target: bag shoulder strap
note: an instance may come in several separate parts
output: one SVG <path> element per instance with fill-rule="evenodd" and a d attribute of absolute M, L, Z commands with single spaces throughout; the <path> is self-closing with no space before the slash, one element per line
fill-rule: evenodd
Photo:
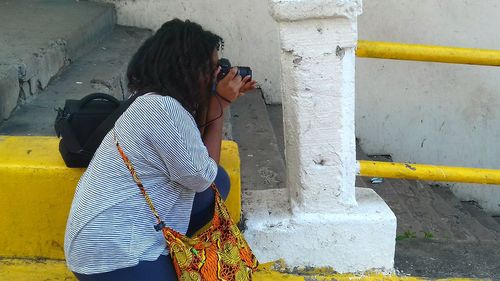
<path fill-rule="evenodd" d="M 125 154 L 119 143 L 117 138 L 116 131 L 113 130 L 114 136 L 114 141 L 120 155 L 131 174 L 134 181 L 139 188 L 153 214 L 157 220 L 157 224 L 154 227 L 156 231 L 160 231 L 167 226 L 164 221 L 160 217 L 144 187 L 135 170 L 131 162 Z M 212 183 L 210 187 L 214 190 L 215 196 L 215 204 L 223 204 L 219 193 L 214 183 Z M 215 208 L 217 209 L 217 205 Z"/>
<path fill-rule="evenodd" d="M 157 223 L 154 227 L 156 231 L 160 231 L 166 226 L 164 222 L 165 221 L 162 221 L 150 198 L 145 189 L 134 168 L 127 156 L 125 154 L 123 150 L 120 146 L 117 139 L 116 132 L 114 132 L 114 138 L 115 144 L 118 150 L 120 155 L 131 174 L 134 181 L 136 183 L 140 190 L 157 221 Z"/>

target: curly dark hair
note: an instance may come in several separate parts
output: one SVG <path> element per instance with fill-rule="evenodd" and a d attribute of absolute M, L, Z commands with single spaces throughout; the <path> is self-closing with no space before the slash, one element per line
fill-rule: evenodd
<path fill-rule="evenodd" d="M 204 30 L 199 24 L 186 20 L 174 19 L 163 24 L 156 33 L 145 41 L 132 58 L 127 68 L 128 88 L 133 94 L 140 95 L 150 92 L 155 92 L 159 94 L 172 97 L 181 103 L 184 108 L 194 116 L 205 110 L 214 74 L 215 65 L 212 58 L 213 52 L 223 47 L 223 41 L 221 37 L 209 31 Z"/>

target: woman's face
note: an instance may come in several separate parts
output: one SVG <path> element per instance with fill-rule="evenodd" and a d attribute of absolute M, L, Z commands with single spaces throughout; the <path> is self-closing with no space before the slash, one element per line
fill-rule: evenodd
<path fill-rule="evenodd" d="M 219 59 L 219 55 L 217 50 L 214 50 L 212 54 L 212 63 L 215 65 L 217 65 Z"/>
<path fill-rule="evenodd" d="M 217 82 L 215 80 L 216 79 L 219 69 L 218 64 L 219 58 L 218 51 L 216 50 L 214 50 L 212 54 L 212 67 L 213 65 L 212 73 L 212 77 L 214 80 L 214 81 L 211 82 L 213 83 Z"/>
<path fill-rule="evenodd" d="M 218 72 L 218 63 L 219 57 L 218 52 L 216 49 L 212 54 L 211 60 L 211 64 L 213 68 L 209 74 L 207 74 L 203 75 L 204 78 L 200 82 L 201 86 L 200 84 L 201 89 L 209 89 L 210 92 L 214 82 L 215 84 Z"/>

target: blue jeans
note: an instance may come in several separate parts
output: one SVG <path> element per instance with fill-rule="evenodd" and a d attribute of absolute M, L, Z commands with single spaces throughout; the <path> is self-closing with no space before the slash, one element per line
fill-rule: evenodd
<path fill-rule="evenodd" d="M 132 267 L 124 268 L 109 272 L 89 275 L 74 273 L 78 280 L 83 281 L 130 281 L 153 280 L 162 280 L 164 281 L 177 280 L 176 273 L 171 260 L 170 256 L 165 256 L 161 255 L 156 261 L 140 261 L 138 265 Z M 205 225 L 212 219 L 214 210 L 214 191 L 209 187 L 208 189 L 195 195 L 188 229 L 186 235 L 191 236 L 197 231 Z M 222 197 L 227 199 L 230 187 L 229 177 L 224 169 L 220 165 L 218 171 L 215 182 Z"/>

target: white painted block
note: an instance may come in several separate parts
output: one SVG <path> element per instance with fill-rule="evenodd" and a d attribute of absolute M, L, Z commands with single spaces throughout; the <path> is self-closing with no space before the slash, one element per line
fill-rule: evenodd
<path fill-rule="evenodd" d="M 282 51 L 282 87 L 284 114 L 285 144 L 287 167 L 287 184 L 291 191 L 291 201 L 293 210 L 297 212 L 316 212 L 328 209 L 334 210 L 356 205 L 354 187 L 356 165 L 355 152 L 354 119 L 354 99 L 355 59 L 354 48 L 356 44 L 356 21 L 345 18 L 333 19 L 321 19 L 296 22 L 285 22 L 280 24 L 280 31 Z"/>
<path fill-rule="evenodd" d="M 283 259 L 290 270 L 296 267 L 328 267 L 341 273 L 374 270 L 388 273 L 392 272 L 395 247 L 396 217 L 381 198 L 372 189 L 356 188 L 358 206 L 338 212 L 298 214 L 293 214 L 288 210 L 287 189 L 277 190 L 264 190 L 245 192 L 243 198 L 243 208 L 247 229 L 244 234 L 248 242 L 258 259 L 262 263 Z"/>

